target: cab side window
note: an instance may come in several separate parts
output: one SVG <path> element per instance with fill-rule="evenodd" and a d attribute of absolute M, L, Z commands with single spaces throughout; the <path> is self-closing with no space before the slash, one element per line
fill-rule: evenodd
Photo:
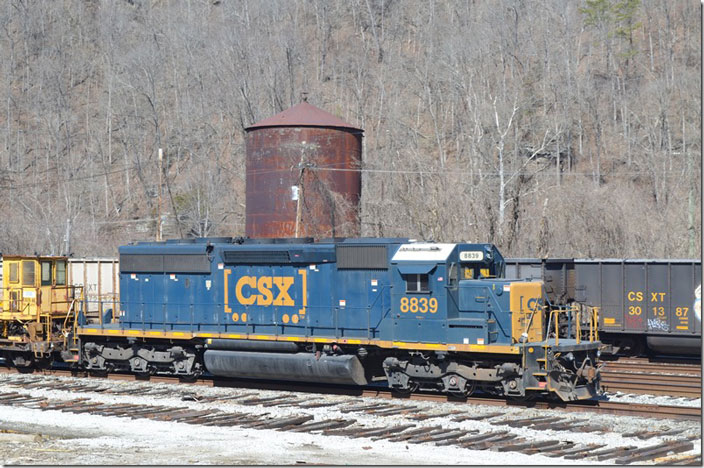
<path fill-rule="evenodd" d="M 406 282 L 406 293 L 429 293 L 429 274 L 406 274 L 408 275 L 403 275 Z"/>
<path fill-rule="evenodd" d="M 35 265 L 34 261 L 22 261 L 22 284 L 25 286 L 34 286 L 35 280 Z"/>
<path fill-rule="evenodd" d="M 52 273 L 51 262 L 41 262 L 41 286 L 48 286 L 52 285 Z"/>
<path fill-rule="evenodd" d="M 19 281 L 19 263 L 10 263 L 9 266 L 9 281 L 12 283 L 18 283 Z"/>
<path fill-rule="evenodd" d="M 62 286 L 66 285 L 66 261 L 57 261 L 56 264 L 56 286 Z"/>
<path fill-rule="evenodd" d="M 453 262 L 450 266 L 448 270 L 448 286 L 451 287 L 456 287 L 458 283 L 458 271 L 457 264 Z"/>

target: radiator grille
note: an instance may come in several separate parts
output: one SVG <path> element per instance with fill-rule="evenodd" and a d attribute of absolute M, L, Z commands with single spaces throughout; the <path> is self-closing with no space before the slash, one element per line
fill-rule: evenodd
<path fill-rule="evenodd" d="M 210 262 L 207 256 L 203 254 L 161 255 L 150 255 L 124 254 L 120 256 L 120 272 L 143 273 L 210 273 Z"/>
<path fill-rule="evenodd" d="M 250 251 L 244 250 L 233 250 L 229 251 L 224 251 L 223 256 L 226 263 L 243 264 L 286 264 L 291 263 L 289 253 L 288 251 L 254 250 Z"/>
<path fill-rule="evenodd" d="M 388 258 L 386 245 L 336 245 L 336 256 L 338 269 L 365 269 L 384 270 L 388 269 Z"/>

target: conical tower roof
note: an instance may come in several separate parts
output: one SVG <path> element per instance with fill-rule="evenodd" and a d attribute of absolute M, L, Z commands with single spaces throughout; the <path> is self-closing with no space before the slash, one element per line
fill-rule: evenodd
<path fill-rule="evenodd" d="M 269 117 L 246 128 L 247 131 L 260 128 L 273 127 L 326 127 L 341 128 L 364 131 L 356 127 L 329 113 L 306 102 L 302 102 L 273 116 Z"/>

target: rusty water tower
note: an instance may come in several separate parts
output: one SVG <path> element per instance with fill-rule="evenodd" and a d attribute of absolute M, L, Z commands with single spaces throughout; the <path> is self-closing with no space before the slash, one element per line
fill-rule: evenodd
<path fill-rule="evenodd" d="M 252 125 L 246 129 L 246 235 L 250 237 L 316 237 L 314 238 L 360 236 L 359 210 L 361 183 L 362 130 L 304 101 L 280 113 Z"/>

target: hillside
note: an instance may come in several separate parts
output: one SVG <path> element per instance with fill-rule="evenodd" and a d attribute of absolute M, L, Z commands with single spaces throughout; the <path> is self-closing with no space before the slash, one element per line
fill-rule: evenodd
<path fill-rule="evenodd" d="M 323 0 L 275 1 L 25 1 L 9 0 L 0 4 L 0 251 L 8 253 L 73 253 L 77 255 L 116 255 L 118 244 L 154 238 L 158 208 L 158 147 L 165 149 L 162 208 L 167 214 L 166 233 L 171 236 L 244 235 L 244 128 L 300 102 L 304 92 L 310 103 L 364 129 L 362 233 L 368 236 L 403 236 L 448 241 L 491 241 L 507 256 L 598 257 L 701 257 L 701 4 L 694 0 L 480 1 Z"/>

